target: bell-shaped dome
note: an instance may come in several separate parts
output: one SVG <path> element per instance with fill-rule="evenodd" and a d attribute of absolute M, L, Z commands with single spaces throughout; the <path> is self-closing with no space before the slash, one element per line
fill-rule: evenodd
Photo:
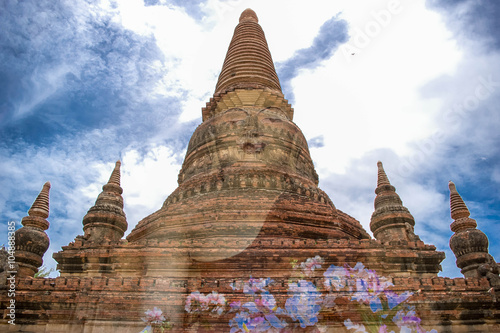
<path fill-rule="evenodd" d="M 269 238 L 294 239 L 370 238 L 357 220 L 337 210 L 326 194 L 318 188 L 318 177 L 313 165 L 306 140 L 300 129 L 292 121 L 293 110 L 283 97 L 263 32 L 253 11 L 247 9 L 241 16 L 226 57 L 214 97 L 203 110 L 203 121 L 192 135 L 178 179 L 179 186 L 165 201 L 161 209 L 139 222 L 127 238 L 129 242 L 179 240 L 198 244 L 190 251 L 190 257 L 197 260 L 212 261 L 231 257 Z M 216 252 L 213 245 L 222 240 Z M 230 248 L 226 248 L 227 243 L 233 244 Z"/>

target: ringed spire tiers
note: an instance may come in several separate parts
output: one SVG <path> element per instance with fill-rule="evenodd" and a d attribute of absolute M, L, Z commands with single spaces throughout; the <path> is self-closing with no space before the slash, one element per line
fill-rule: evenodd
<path fill-rule="evenodd" d="M 100 243 L 106 241 L 117 241 L 122 238 L 128 226 L 125 214 L 123 211 L 123 204 L 122 189 L 120 185 L 120 170 L 121 162 L 117 161 L 109 179 L 108 183 L 103 186 L 103 190 L 99 195 L 94 206 L 91 207 L 83 220 L 85 236 L 89 241 Z"/>
<path fill-rule="evenodd" d="M 241 14 L 239 22 L 236 28 L 231 42 L 216 86 L 215 93 L 224 93 L 235 88 L 248 88 L 262 87 L 267 88 L 281 92 L 281 87 L 279 81 L 267 43 L 264 33 L 261 27 L 258 23 L 258 17 L 252 9 L 247 9 Z"/>
<path fill-rule="evenodd" d="M 216 113 L 228 108 L 241 106 L 276 107 L 282 109 L 289 119 L 293 119 L 293 110 L 284 97 L 263 30 L 259 24 L 257 14 L 251 9 L 246 9 L 241 15 L 231 40 L 215 90 L 214 96 L 202 111 L 204 121 Z"/>
<path fill-rule="evenodd" d="M 19 229 L 15 232 L 15 237 L 16 261 L 19 266 L 18 271 L 18 276 L 23 277 L 29 276 L 33 277 L 43 263 L 43 257 L 49 246 L 50 242 L 45 230 L 49 228 L 50 223 L 46 220 L 49 215 L 49 194 L 51 186 L 50 182 L 46 182 L 31 207 L 28 211 L 28 215 L 22 219 L 22 223 L 23 227 Z"/>
<path fill-rule="evenodd" d="M 458 192 L 454 183 L 450 180 L 449 184 L 450 196 L 450 204 L 451 218 L 455 221 L 451 223 L 450 228 L 454 233 L 450 239 L 450 247 L 456 257 L 456 263 L 465 277 L 477 277 L 481 275 L 481 270 L 487 269 L 485 273 L 493 267 L 498 270 L 497 264 L 493 258 L 489 253 L 488 249 L 489 243 L 488 238 L 481 230 L 477 229 L 477 223 L 474 219 L 470 218 L 470 212 L 462 198 Z"/>
<path fill-rule="evenodd" d="M 378 171 L 377 187 L 375 191 L 376 195 L 374 203 L 375 210 L 371 218 L 370 227 L 376 239 L 384 243 L 388 243 L 392 241 L 414 241 L 420 238 L 414 234 L 414 228 L 415 222 L 413 217 L 407 208 L 403 206 L 402 201 L 396 191 L 395 187 L 391 184 L 383 167 L 382 161 L 377 163 Z"/>

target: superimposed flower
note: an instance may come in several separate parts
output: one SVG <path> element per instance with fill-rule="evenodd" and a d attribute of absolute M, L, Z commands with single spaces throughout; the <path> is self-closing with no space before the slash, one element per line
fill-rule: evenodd
<path fill-rule="evenodd" d="M 224 295 L 218 293 L 214 291 L 212 293 L 207 295 L 207 299 L 209 306 L 212 305 L 212 312 L 216 312 L 219 316 L 224 311 L 224 307 L 226 302 Z"/>
<path fill-rule="evenodd" d="M 240 302 L 230 304 L 232 308 L 240 310 L 230 322 L 231 332 L 264 332 L 283 328 L 287 325 L 286 321 L 280 320 L 277 315 L 283 315 L 283 310 L 277 307 L 274 297 L 271 293 L 264 291 L 256 298 L 253 301 L 244 303 L 242 306 Z"/>
<path fill-rule="evenodd" d="M 225 305 L 226 300 L 225 299 L 224 295 L 218 293 L 214 291 L 206 296 L 206 298 L 209 304 L 220 305 Z"/>
<path fill-rule="evenodd" d="M 255 299 L 254 302 L 249 302 L 245 303 L 242 307 L 246 309 L 252 313 L 261 313 L 268 314 L 274 312 L 281 314 L 281 309 L 277 307 L 276 302 L 273 295 L 269 293 L 264 293 L 260 295 L 260 298 Z"/>
<path fill-rule="evenodd" d="M 385 291 L 385 294 L 387 298 L 389 309 L 393 309 L 394 308 L 405 301 L 411 296 L 414 294 L 412 292 L 406 291 L 399 295 L 392 291 Z"/>
<path fill-rule="evenodd" d="M 334 287 L 336 291 L 343 289 L 346 285 L 346 278 L 350 275 L 347 269 L 339 266 L 331 265 L 324 274 L 325 279 L 324 280 L 324 285 L 327 290 L 332 290 Z"/>
<path fill-rule="evenodd" d="M 357 263 L 353 269 L 346 265 L 346 269 L 349 273 L 349 277 L 356 280 L 356 291 L 361 292 L 366 292 L 372 295 L 377 295 L 383 292 L 388 288 L 393 286 L 392 282 L 390 282 L 388 278 L 382 276 L 378 276 L 374 270 L 365 269 L 364 265 L 361 263 Z"/>
<path fill-rule="evenodd" d="M 270 311 L 275 311 L 277 308 L 275 299 L 273 295 L 267 292 L 260 294 L 260 299 L 256 299 L 255 301 L 256 305 L 265 308 Z"/>
<path fill-rule="evenodd" d="M 421 331 L 421 328 L 419 327 L 421 320 L 416 314 L 413 307 L 409 307 L 408 310 L 410 311 L 405 312 L 405 310 L 399 310 L 393 318 L 393 322 L 399 327 L 401 328 L 405 328 L 409 329 L 414 328 L 418 331 L 420 329 Z"/>
<path fill-rule="evenodd" d="M 153 330 L 151 326 L 149 325 L 146 327 L 140 332 L 138 333 L 153 333 Z"/>
<path fill-rule="evenodd" d="M 360 324 L 355 324 L 349 319 L 348 319 L 344 321 L 344 326 L 349 330 L 354 329 L 355 331 L 353 332 L 358 333 L 367 333 L 365 328 L 364 325 Z"/>
<path fill-rule="evenodd" d="M 247 332 L 249 331 L 248 327 L 250 322 L 250 317 L 248 313 L 246 312 L 240 312 L 235 315 L 229 322 L 229 326 L 231 327 L 230 333 L 240 332 Z"/>
<path fill-rule="evenodd" d="M 352 268 L 347 265 L 340 267 L 333 265 L 330 266 L 324 274 L 325 277 L 324 282 L 325 287 L 330 291 L 334 289 L 338 291 L 346 288 L 351 294 L 351 299 L 360 303 L 368 304 L 373 312 L 376 312 L 383 309 L 382 302 L 380 298 L 387 288 L 388 288 L 394 285 L 385 277 L 379 277 L 375 271 L 366 269 L 362 263 L 358 263 Z M 393 297 L 395 294 L 391 294 L 391 305 L 395 302 L 399 301 L 399 299 Z M 348 284 L 347 280 L 354 280 L 354 289 L 352 284 Z"/>
<path fill-rule="evenodd" d="M 218 293 L 214 291 L 206 296 L 198 291 L 194 291 L 186 299 L 185 306 L 185 310 L 189 313 L 207 311 L 215 312 L 220 315 L 224 311 L 224 307 L 226 302 L 224 295 Z"/>
<path fill-rule="evenodd" d="M 261 278 L 259 279 L 251 278 L 244 284 L 243 288 L 243 292 L 246 294 L 254 294 L 258 292 L 262 292 L 267 290 L 266 289 L 273 281 L 273 280 L 269 278 L 265 279 Z"/>
<path fill-rule="evenodd" d="M 241 306 L 241 302 L 239 301 L 234 301 L 229 304 L 230 307 L 230 311 L 228 312 L 232 312 L 240 310 Z"/>
<path fill-rule="evenodd" d="M 386 325 L 381 325 L 379 328 L 379 329 L 378 333 L 394 333 L 394 331 L 389 332 Z"/>
<path fill-rule="evenodd" d="M 306 261 L 301 263 L 300 266 L 303 272 L 306 276 L 310 276 L 315 269 L 320 269 L 324 261 L 318 254 L 317 256 L 316 256 L 312 258 L 308 258 Z"/>
<path fill-rule="evenodd" d="M 242 312 L 236 314 L 234 318 L 230 320 L 229 325 L 231 328 L 230 333 L 243 332 L 265 332 L 270 330 L 274 328 L 280 329 L 286 327 L 286 322 L 280 320 L 273 314 L 265 315 L 259 312 L 257 315 L 242 311 Z"/>
<path fill-rule="evenodd" d="M 379 279 L 377 275 L 371 272 L 367 272 L 364 278 L 356 278 L 356 290 L 350 298 L 361 303 L 369 304 L 372 311 L 373 312 L 383 309 L 382 304 L 380 298 L 381 294 L 384 292 L 386 287 L 390 286 L 389 284 Z"/>
<path fill-rule="evenodd" d="M 185 305 L 185 309 L 188 313 L 208 310 L 208 300 L 206 296 L 198 291 L 195 291 L 190 294 L 186 299 Z"/>
<path fill-rule="evenodd" d="M 287 325 L 286 321 L 283 320 L 283 321 L 278 318 L 275 314 L 272 313 L 270 314 L 265 315 L 265 319 L 267 320 L 271 327 L 278 329 L 280 329 L 286 327 Z"/>
<path fill-rule="evenodd" d="M 301 328 L 315 325 L 318 321 L 317 315 L 321 309 L 322 298 L 314 284 L 308 281 L 301 280 L 297 283 L 290 283 L 288 292 L 292 295 L 285 303 L 285 307 L 289 316 L 290 316 L 292 320 L 299 320 Z"/>
<path fill-rule="evenodd" d="M 161 323 L 167 319 L 163 316 L 162 311 L 156 307 L 153 308 L 155 309 L 145 311 L 145 312 L 146 317 L 141 319 L 149 324 L 154 323 Z"/>

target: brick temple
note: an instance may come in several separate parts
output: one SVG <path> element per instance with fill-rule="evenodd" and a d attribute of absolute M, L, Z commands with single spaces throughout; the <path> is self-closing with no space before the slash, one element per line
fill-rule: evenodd
<path fill-rule="evenodd" d="M 227 303 L 223 311 L 188 311 L 186 301 L 189 295 L 217 293 L 227 299 L 243 300 L 250 295 L 234 286 L 241 281 L 270 281 L 265 297 L 272 293 L 273 309 L 258 303 L 263 314 L 246 309 L 255 318 L 261 314 L 261 326 L 267 319 L 270 332 L 355 332 L 347 327 L 346 319 L 363 323 L 368 333 L 380 324 L 359 314 L 342 290 L 329 298 L 325 296 L 329 289 L 323 282 L 326 267 L 355 267 L 358 262 L 385 279 L 393 293 L 411 295 L 404 302 L 414 307 L 424 331 L 453 332 L 500 332 L 500 289 L 499 266 L 488 252 L 488 238 L 477 226 L 454 184 L 450 182 L 451 229 L 454 233 L 449 242 L 464 278 L 445 278 L 437 276 L 445 255 L 414 233 L 415 220 L 391 184 L 381 162 L 374 169 L 374 210 L 370 224 L 371 234 L 354 218 L 336 208 L 326 193 L 318 187 L 318 179 L 304 135 L 293 121 L 294 110 L 284 97 L 265 37 L 254 11 L 247 9 L 242 13 L 229 47 L 213 96 L 202 110 L 202 122 L 193 133 L 178 178 L 178 187 L 167 197 L 159 210 L 141 220 L 125 239 L 128 226 L 123 204 L 119 161 L 95 202 L 82 220 L 82 234 L 54 255 L 60 275 L 56 278 L 34 278 L 50 242 L 45 232 L 48 228 L 50 182 L 46 183 L 16 233 L 16 268 L 15 325 L 9 325 L 9 298 L 4 286 L 0 299 L 3 312 L 0 331 L 12 332 L 140 332 L 144 327 L 144 312 L 155 307 L 161 309 L 172 325 L 172 332 L 259 332 L 259 329 L 236 323 Z M 284 329 L 270 318 L 290 317 L 290 286 L 306 285 L 306 279 L 320 295 L 316 304 L 330 310 L 319 313 L 307 323 L 291 320 Z M 3 250 L 1 279 L 9 291 L 7 259 L 8 254 Z M 311 262 L 312 257 L 322 265 L 303 274 L 297 267 Z M 371 302 L 371 315 L 380 314 L 388 309 Z M 355 282 L 355 277 L 346 275 L 342 289 Z M 383 301 L 390 297 L 379 295 Z"/>

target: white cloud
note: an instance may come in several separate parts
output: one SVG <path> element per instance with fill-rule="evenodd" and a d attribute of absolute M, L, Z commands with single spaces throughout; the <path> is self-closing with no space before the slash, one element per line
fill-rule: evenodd
<path fill-rule="evenodd" d="M 127 215 L 127 220 L 129 225 L 127 234 L 132 230 L 139 220 L 161 208 L 163 202 L 168 196 L 177 186 L 177 176 L 180 170 L 181 165 L 177 164 L 180 153 L 176 153 L 170 148 L 166 146 L 157 146 L 150 148 L 144 155 L 134 149 L 124 152 L 122 159 L 122 172 L 121 185 L 124 190 L 124 210 Z"/>
<path fill-rule="evenodd" d="M 311 153 L 320 177 L 320 184 L 338 208 L 358 219 L 368 232 L 376 182 L 376 161 L 381 160 L 404 203 L 416 218 L 416 230 L 424 241 L 446 249 L 449 236 L 449 211 L 445 188 L 433 185 L 452 172 L 442 168 L 445 144 L 482 143 L 474 145 L 488 160 L 497 142 L 488 142 L 489 131 L 463 131 L 483 122 L 494 128 L 494 117 L 484 117 L 482 106 L 492 104 L 499 94 L 498 86 L 470 112 L 456 112 L 456 104 L 463 104 L 475 96 L 482 79 L 499 71 L 498 53 L 482 53 L 457 45 L 438 14 L 428 10 L 423 2 L 382 0 L 360 2 L 319 0 L 307 4 L 299 0 L 278 1 L 258 0 L 225 1 L 209 0 L 200 5 L 206 16 L 197 21 L 183 10 L 172 6 L 145 6 L 142 0 L 105 2 L 89 7 L 79 2 L 74 9 L 78 29 L 87 29 L 89 18 L 112 19 L 112 24 L 146 39 L 153 37 L 165 58 L 146 63 L 154 73 L 165 73 L 158 81 L 145 85 L 148 91 L 134 91 L 134 101 L 139 104 L 152 99 L 159 104 L 167 97 L 174 99 L 173 105 L 156 105 L 147 117 L 162 125 L 154 128 L 162 130 L 141 133 L 146 147 L 138 147 L 136 143 L 119 143 L 118 129 L 133 128 L 138 115 L 132 110 L 126 122 L 89 132 L 80 137 L 61 141 L 53 148 L 29 148 L 0 160 L 0 167 L 10 178 L 0 194 L 0 207 L 9 218 L 21 219 L 25 213 L 18 203 L 31 204 L 44 181 L 51 180 L 53 184 L 51 200 L 51 253 L 70 242 L 75 235 L 83 233 L 81 221 L 110 175 L 113 165 L 110 154 L 122 157 L 122 184 L 130 232 L 137 221 L 160 208 L 163 201 L 175 189 L 185 138 L 176 139 L 189 123 L 201 116 L 201 110 L 213 92 L 233 32 L 241 12 L 249 7 L 255 10 L 265 33 L 275 63 L 287 60 L 298 50 L 309 47 L 324 22 L 341 12 L 340 17 L 348 21 L 353 38 L 361 31 L 370 36 L 367 45 L 356 45 L 355 55 L 339 51 L 315 70 L 302 70 L 292 83 L 295 100 L 295 120 L 308 139 L 322 136 L 324 146 L 311 148 Z M 34 97 L 25 101 L 26 111 L 58 91 L 65 73 L 72 73 L 80 79 L 82 66 L 91 62 L 91 55 L 83 53 L 69 65 L 63 64 L 39 75 Z M 133 66 L 137 59 L 116 59 L 116 63 L 126 62 L 111 79 L 122 80 L 125 87 L 135 86 L 138 78 Z M 461 149 L 450 163 L 469 176 L 479 172 L 470 161 L 470 154 Z M 417 171 L 434 164 L 441 174 L 430 181 L 422 181 Z M 386 25 L 380 23 L 380 15 L 399 3 Z M 455 275 L 453 254 L 447 249 L 446 268 Z M 79 44 L 90 45 L 87 35 L 80 30 Z M 84 70 L 97 72 L 107 65 L 102 62 Z M 490 178 L 500 183 L 500 172 L 494 167 Z M 183 141 L 175 146 L 164 144 L 167 137 Z M 451 108 L 456 119 L 446 118 Z"/>
<path fill-rule="evenodd" d="M 325 146 L 313 157 L 320 171 L 327 170 L 338 172 L 344 172 L 349 160 L 360 156 L 369 151 L 389 146 L 399 154 L 408 154 L 412 151 L 408 143 L 426 138 L 435 132 L 436 126 L 432 121 L 442 103 L 436 99 L 422 100 L 418 90 L 431 79 L 447 73 L 453 72 L 460 58 L 460 53 L 449 39 L 449 34 L 436 15 L 425 10 L 424 5 L 405 4 L 401 13 L 371 41 L 370 45 L 349 59 L 339 51 L 320 68 L 313 71 L 303 71 L 301 75 L 293 80 L 293 84 L 296 98 L 295 109 L 295 119 L 308 138 L 324 134 Z M 361 22 L 350 22 L 352 26 L 364 26 Z M 345 18 L 349 19 L 350 12 L 346 10 Z M 429 56 L 429 44 L 434 48 Z M 424 27 L 420 22 L 426 22 Z"/>

